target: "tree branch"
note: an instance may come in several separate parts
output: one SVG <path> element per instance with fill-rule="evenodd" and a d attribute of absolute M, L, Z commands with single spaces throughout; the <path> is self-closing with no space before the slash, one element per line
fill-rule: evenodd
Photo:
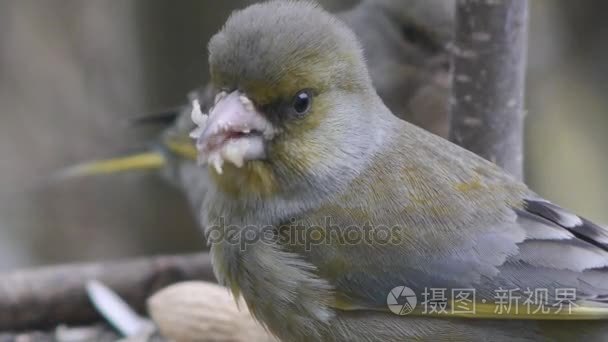
<path fill-rule="evenodd" d="M 525 71 L 527 44 L 528 0 L 457 0 L 455 46 L 453 56 L 453 96 L 451 106 L 451 139 L 456 143 L 499 165 L 514 176 L 521 179 L 523 175 L 523 112 Z"/>
<path fill-rule="evenodd" d="M 0 330 L 18 330 L 51 328 L 59 324 L 84 324 L 102 320 L 88 300 L 85 289 L 86 282 L 95 278 L 114 290 L 133 307 L 140 311 L 144 311 L 146 299 L 156 291 L 173 283 L 186 280 L 208 280 L 215 281 L 208 253 L 180 256 L 166 256 L 137 259 L 123 262 L 96 264 L 79 264 L 49 267 L 33 270 L 15 272 L 0 276 Z"/>

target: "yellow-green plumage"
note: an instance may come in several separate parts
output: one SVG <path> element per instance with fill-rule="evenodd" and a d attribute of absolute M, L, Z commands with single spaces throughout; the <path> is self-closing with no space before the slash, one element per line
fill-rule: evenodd
<path fill-rule="evenodd" d="M 209 174 L 213 181 L 203 200 L 201 219 L 209 234 L 214 265 L 219 280 L 244 298 L 254 315 L 284 341 L 471 341 L 602 340 L 607 330 L 608 260 L 608 233 L 602 228 L 545 201 L 491 163 L 451 143 L 396 118 L 381 101 L 374 90 L 355 36 L 345 25 L 308 1 L 269 1 L 235 13 L 210 43 L 210 65 L 216 89 L 244 95 L 277 128 L 275 136 L 265 141 L 265 156 L 248 162 L 241 168 L 229 165 L 221 175 L 210 167 L 199 170 Z M 397 286 L 407 286 L 420 296 L 426 288 L 475 288 L 479 314 L 429 315 L 418 309 L 406 316 L 395 315 L 387 308 L 387 294 Z M 534 315 L 497 314 L 486 305 L 500 288 L 573 288 L 577 290 L 577 308 L 568 314 Z M 352 226 L 362 233 L 388 228 L 390 241 L 331 239 L 348 231 Z M 301 89 L 311 89 L 314 97 L 307 115 L 293 116 L 290 99 Z M 301 232 L 308 240 L 293 239 Z"/>

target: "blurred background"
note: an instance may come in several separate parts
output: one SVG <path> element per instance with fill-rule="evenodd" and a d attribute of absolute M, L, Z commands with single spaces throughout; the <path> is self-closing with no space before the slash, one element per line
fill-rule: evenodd
<path fill-rule="evenodd" d="M 109 260 L 141 255 L 202 250 L 204 242 L 184 196 L 156 172 L 132 173 L 51 182 L 50 178 L 56 171 L 81 161 L 114 156 L 143 147 L 160 133 L 154 127 L 135 129 L 128 124 L 130 119 L 183 103 L 189 90 L 207 82 L 206 42 L 219 28 L 231 11 L 252 1 L 88 0 L 0 0 L 0 271 L 54 263 L 94 260 Z M 526 180 L 535 191 L 600 223 L 608 224 L 608 64 L 608 23 L 605 19 L 608 2 L 596 0 L 582 2 L 546 0 L 533 0 L 531 6 L 526 132 Z M 347 8 L 358 1 L 325 0 L 321 5 L 333 11 Z"/>

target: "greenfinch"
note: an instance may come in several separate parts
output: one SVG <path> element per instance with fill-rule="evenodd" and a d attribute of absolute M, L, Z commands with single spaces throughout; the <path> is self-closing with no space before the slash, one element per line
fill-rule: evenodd
<path fill-rule="evenodd" d="M 335 14 L 355 32 L 362 45 L 372 81 L 378 93 L 395 115 L 444 137 L 448 137 L 448 122 L 449 68 L 447 48 L 453 26 L 453 0 L 363 0 L 353 7 Z M 180 189 L 187 197 L 192 208 L 199 209 L 209 180 L 198 171 L 195 163 L 196 151 L 188 133 L 195 127 L 190 118 L 191 104 L 195 100 L 205 112 L 213 105 L 214 94 L 211 86 L 207 85 L 194 90 L 188 94 L 189 103 L 158 114 L 144 116 L 135 121 L 142 124 L 157 124 L 166 128 L 151 149 L 137 154 L 80 164 L 63 172 L 62 176 L 75 176 L 109 174 L 135 170 L 160 170 L 164 178 Z"/>
<path fill-rule="evenodd" d="M 195 100 L 192 115 L 200 175 L 209 181 L 201 202 L 200 216 L 207 235 L 216 275 L 237 297 L 242 296 L 253 316 L 283 341 L 536 341 L 605 340 L 608 332 L 608 232 L 603 228 L 545 200 L 493 164 L 437 136 L 397 118 L 379 97 L 368 72 L 362 49 L 353 31 L 341 21 L 309 1 L 269 1 L 234 12 L 208 45 L 213 105 L 206 114 Z M 539 294 L 535 301 L 524 301 L 527 293 Z"/>

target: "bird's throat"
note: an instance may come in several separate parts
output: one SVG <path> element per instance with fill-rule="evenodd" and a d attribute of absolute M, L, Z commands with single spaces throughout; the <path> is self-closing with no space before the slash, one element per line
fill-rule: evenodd
<path fill-rule="evenodd" d="M 254 196 L 266 197 L 274 195 L 278 192 L 278 184 L 274 174 L 270 166 L 263 161 L 247 161 L 241 168 L 237 167 L 231 164 L 225 164 L 221 175 L 213 167 L 209 166 L 209 171 L 212 179 L 217 185 L 219 190 L 231 197 L 236 199 Z"/>

